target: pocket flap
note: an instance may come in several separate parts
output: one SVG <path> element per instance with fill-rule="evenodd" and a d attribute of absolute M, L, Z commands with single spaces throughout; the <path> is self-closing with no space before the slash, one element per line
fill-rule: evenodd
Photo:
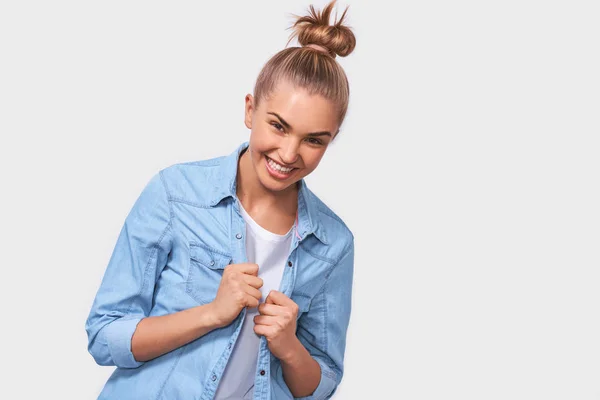
<path fill-rule="evenodd" d="M 217 270 L 219 269 L 223 269 L 232 262 L 232 257 L 226 254 L 216 250 L 207 247 L 197 243 L 190 243 L 190 258 L 195 261 L 209 268 Z"/>
<path fill-rule="evenodd" d="M 298 316 L 303 313 L 307 312 L 310 308 L 311 299 L 309 296 L 299 293 L 295 293 L 291 295 L 291 300 L 295 302 L 298 306 L 299 307 L 299 311 Z"/>

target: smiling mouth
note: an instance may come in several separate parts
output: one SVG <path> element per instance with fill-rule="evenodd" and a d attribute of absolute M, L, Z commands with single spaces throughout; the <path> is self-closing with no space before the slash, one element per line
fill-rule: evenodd
<path fill-rule="evenodd" d="M 267 161 L 267 164 L 271 172 L 273 172 L 278 175 L 283 176 L 289 176 L 293 171 L 297 169 L 297 168 L 284 167 L 279 164 L 270 158 L 266 156 L 265 157 Z"/>

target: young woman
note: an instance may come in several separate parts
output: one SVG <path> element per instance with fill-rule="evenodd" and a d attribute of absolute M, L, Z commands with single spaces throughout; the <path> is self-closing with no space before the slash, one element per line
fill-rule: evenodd
<path fill-rule="evenodd" d="M 245 125 L 251 130 L 250 139 L 227 156 L 174 165 L 160 171 L 149 181 L 126 218 L 86 323 L 90 352 L 98 364 L 117 366 L 100 395 L 100 399 L 329 399 L 342 379 L 346 333 L 350 316 L 355 238 L 344 222 L 308 189 L 303 178 L 315 170 L 329 145 L 337 136 L 348 106 L 349 88 L 345 73 L 334 57 L 350 55 L 356 45 L 352 31 L 342 24 L 346 13 L 331 26 L 329 22 L 334 1 L 319 13 L 311 5 L 309 15 L 298 18 L 293 27 L 301 47 L 288 47 L 270 59 L 259 74 L 253 94 L 245 97 Z"/>

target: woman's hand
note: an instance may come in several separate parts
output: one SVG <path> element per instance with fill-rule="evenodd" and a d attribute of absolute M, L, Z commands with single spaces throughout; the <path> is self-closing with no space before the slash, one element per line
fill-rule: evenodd
<path fill-rule="evenodd" d="M 259 315 L 254 316 L 255 325 L 254 330 L 255 333 L 266 337 L 270 351 L 280 360 L 286 360 L 294 355 L 298 340 L 296 336 L 296 322 L 299 309 L 298 305 L 283 293 L 272 290 L 267 297 L 264 303 L 260 304 L 258 308 Z"/>
<path fill-rule="evenodd" d="M 225 267 L 215 299 L 210 303 L 215 315 L 217 325 L 221 327 L 230 324 L 239 314 L 244 307 L 248 307 L 252 308 L 258 306 L 262 293 L 258 290 L 263 284 L 263 280 L 257 276 L 259 268 L 257 264 L 249 263 L 242 263 L 238 264 L 231 264 Z"/>

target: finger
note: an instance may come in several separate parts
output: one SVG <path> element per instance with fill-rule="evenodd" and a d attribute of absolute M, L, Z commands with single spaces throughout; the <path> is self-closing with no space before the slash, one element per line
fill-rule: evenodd
<path fill-rule="evenodd" d="M 263 303 L 258 306 L 258 312 L 262 315 L 277 316 L 281 316 L 285 314 L 285 308 L 282 307 L 278 305 L 271 304 L 265 303 Z"/>
<path fill-rule="evenodd" d="M 265 303 L 270 304 L 275 304 L 275 303 L 272 296 L 271 295 L 273 291 L 272 289 L 267 296 L 266 300 L 265 298 Z"/>
<path fill-rule="evenodd" d="M 258 264 L 250 263 L 240 263 L 236 264 L 231 264 L 226 267 L 228 269 L 246 274 L 257 276 L 258 272 L 259 269 Z"/>
<path fill-rule="evenodd" d="M 262 294 L 259 290 L 249 285 L 244 285 L 243 289 L 245 293 L 260 301 Z"/>
<path fill-rule="evenodd" d="M 271 335 L 272 331 L 273 328 L 271 326 L 267 325 L 255 324 L 253 329 L 256 334 L 269 337 Z"/>
<path fill-rule="evenodd" d="M 258 307 L 260 303 L 259 301 L 260 300 L 255 297 L 248 294 L 245 294 L 245 303 L 246 307 L 253 308 L 254 308 Z"/>
<path fill-rule="evenodd" d="M 255 315 L 253 319 L 255 324 L 265 325 L 269 326 L 273 325 L 277 325 L 277 317 L 272 316 L 260 315 Z"/>
<path fill-rule="evenodd" d="M 242 277 L 244 281 L 245 282 L 249 285 L 253 287 L 258 289 L 263 286 L 263 280 L 259 277 L 248 274 L 243 274 Z"/>
<path fill-rule="evenodd" d="M 296 305 L 296 303 L 283 293 L 276 290 L 271 290 L 269 293 L 265 302 L 269 304 L 274 304 L 294 308 Z"/>

